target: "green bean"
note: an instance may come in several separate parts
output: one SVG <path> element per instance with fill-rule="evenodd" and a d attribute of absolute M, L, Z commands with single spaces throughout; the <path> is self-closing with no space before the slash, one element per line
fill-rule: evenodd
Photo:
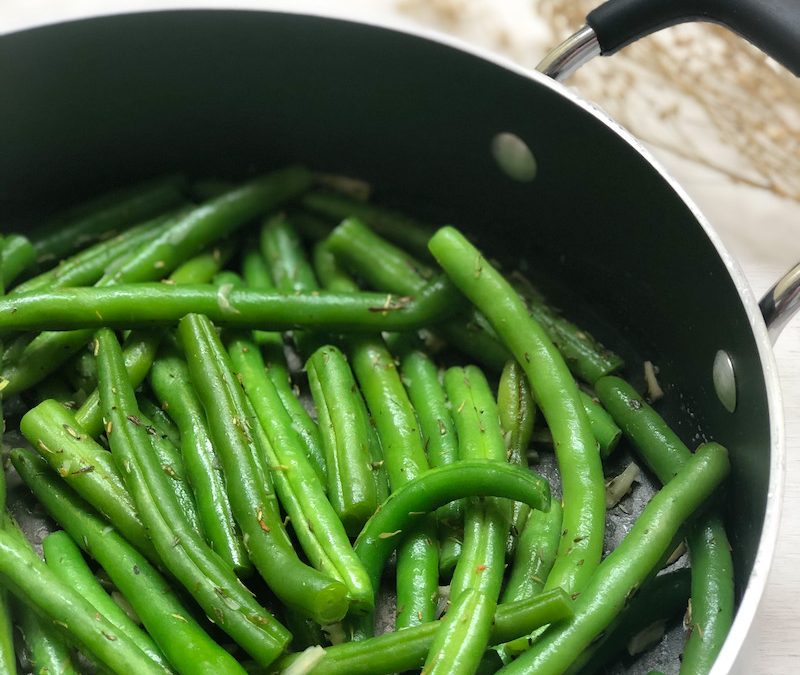
<path fill-rule="evenodd" d="M 514 286 L 526 303 L 532 316 L 543 328 L 561 353 L 575 377 L 591 385 L 599 378 L 613 373 L 624 366 L 622 358 L 596 341 L 593 336 L 566 319 L 546 303 L 540 293 L 523 276 L 514 274 Z"/>
<path fill-rule="evenodd" d="M 563 526 L 559 554 L 547 581 L 546 588 L 561 587 L 570 594 L 579 593 L 589 581 L 602 556 L 605 512 L 605 494 L 602 469 L 596 443 L 581 403 L 577 387 L 563 359 L 541 328 L 529 315 L 523 303 L 507 282 L 457 230 L 448 227 L 440 229 L 430 241 L 431 252 L 454 282 L 487 318 L 526 372 L 534 398 L 541 410 L 553 435 L 562 484 L 563 504 Z"/>
<path fill-rule="evenodd" d="M 13 289 L 13 293 L 20 293 L 45 288 L 56 288 L 92 285 L 100 279 L 110 265 L 158 236 L 170 223 L 175 214 L 170 213 L 156 217 L 124 231 L 110 239 L 102 241 L 62 261 L 55 267 L 21 283 Z"/>
<path fill-rule="evenodd" d="M 162 434 L 158 431 L 151 420 L 139 409 L 137 401 L 136 412 L 131 413 L 135 418 L 132 423 L 140 425 L 144 430 L 150 445 L 150 454 L 162 473 L 169 479 L 162 484 L 173 494 L 183 516 L 193 531 L 201 536 L 206 537 L 199 515 L 180 451 Z"/>
<path fill-rule="evenodd" d="M 42 542 L 42 546 L 46 563 L 56 577 L 79 593 L 98 613 L 104 617 L 119 631 L 124 634 L 145 654 L 168 671 L 169 667 L 163 655 L 149 636 L 135 624 L 104 590 L 85 562 L 78 547 L 65 531 L 57 531 L 46 536 Z"/>
<path fill-rule="evenodd" d="M 622 614 L 619 621 L 605 640 L 589 648 L 590 655 L 581 659 L 586 662 L 585 675 L 599 671 L 624 651 L 633 656 L 636 653 L 631 650 L 632 642 L 640 634 L 655 625 L 663 625 L 681 615 L 686 607 L 690 592 L 690 569 L 685 568 L 657 576 L 645 585 Z"/>
<path fill-rule="evenodd" d="M 163 335 L 157 331 L 132 331 L 125 340 L 124 355 L 128 377 L 134 386 L 138 386 L 145 378 L 151 367 Z M 212 279 L 232 253 L 229 245 L 201 253 L 189 259 L 177 267 L 169 277 L 169 281 L 176 284 L 195 283 L 203 283 Z M 96 436 L 101 433 L 102 427 L 99 392 L 95 389 L 87 398 L 77 414 L 78 421 L 91 435 Z"/>
<path fill-rule="evenodd" d="M 30 241 L 22 235 L 10 234 L 5 237 L 4 245 L 0 257 L 0 266 L 5 284 L 10 287 L 13 281 L 22 273 L 30 268 L 36 262 L 36 252 Z"/>
<path fill-rule="evenodd" d="M 505 551 L 509 528 L 510 504 L 488 500 L 469 502 L 465 508 L 463 549 L 450 584 L 452 597 L 456 599 L 470 587 L 485 594 L 496 602 L 502 584 L 505 567 Z M 457 434 L 460 461 L 485 459 L 506 464 L 507 456 L 494 397 L 482 372 L 474 365 L 464 368 L 454 367 L 445 372 L 444 385 L 452 408 Z"/>
<path fill-rule="evenodd" d="M 5 396 L 2 392 L 7 387 L 8 381 L 4 376 L 0 376 L 0 441 L 2 441 L 6 429 L 5 416 L 3 405 L 3 397 Z M 2 267 L 0 267 L 0 296 L 5 295 L 6 285 L 4 273 Z M 6 243 L 6 237 L 0 235 L 0 255 L 5 251 Z M 3 506 L 5 506 L 5 484 L 2 480 L 2 488 Z M 3 352 L 3 342 L 0 337 L 0 352 Z"/>
<path fill-rule="evenodd" d="M 137 251 L 112 275 L 106 276 L 97 283 L 99 287 L 120 284 L 156 280 L 171 272 L 190 257 L 197 254 L 211 243 L 229 234 L 255 216 L 302 192 L 310 182 L 310 173 L 303 169 L 292 168 L 262 177 L 194 209 L 176 220 L 158 237 Z M 90 339 L 92 331 L 75 330 L 57 334 L 47 333 L 38 336 L 26 349 L 19 362 L 7 368 L 4 377 L 9 380 L 8 393 L 19 392 L 35 384 L 56 368 Z M 94 328 L 106 324 L 95 315 Z M 97 287 L 83 291 L 103 290 Z M 94 311 L 101 313 L 101 307 L 96 307 Z M 55 293 L 69 289 L 54 289 Z"/>
<path fill-rule="evenodd" d="M 674 477 L 691 456 L 691 451 L 666 423 L 625 380 L 612 376 L 599 379 L 596 383 L 595 391 L 600 401 L 635 447 L 648 466 L 662 483 L 666 483 Z"/>
<path fill-rule="evenodd" d="M 489 594 L 469 588 L 465 590 L 453 600 L 434 637 L 422 670 L 423 675 L 472 675 L 476 671 L 489 642 L 497 602 Z"/>
<path fill-rule="evenodd" d="M 387 675 L 421 668 L 441 621 L 432 621 L 398 631 L 388 633 L 362 641 L 337 645 L 325 648 L 325 657 L 315 668 L 314 675 Z M 566 594 L 558 588 L 530 600 L 498 605 L 494 615 L 490 643 L 495 644 L 515 639 L 528 634 L 541 626 L 567 619 L 572 616 L 572 604 Z M 277 669 L 285 669 L 297 660 L 298 654 L 284 656 L 276 665 Z"/>
<path fill-rule="evenodd" d="M 36 675 L 78 675 L 79 671 L 75 667 L 69 647 L 63 637 L 56 631 L 55 626 L 50 625 L 29 606 L 16 600 L 13 604 L 13 611 L 14 621 L 21 634 L 26 649 L 22 661 L 27 661 L 32 673 Z M 3 664 L 3 672 L 12 675 L 17 672 L 12 642 L 11 647 L 11 661 Z"/>
<path fill-rule="evenodd" d="M 566 625 L 552 627 L 526 652 L 502 670 L 503 674 L 534 673 L 541 675 L 565 672 L 588 646 L 607 630 L 635 594 L 659 568 L 660 564 L 671 551 L 675 538 L 686 520 L 703 504 L 727 475 L 730 467 L 727 452 L 723 447 L 715 444 L 707 444 L 700 447 L 673 480 L 669 481 L 647 504 L 630 531 L 616 549 L 605 558 L 590 581 L 574 602 L 575 617 Z"/>
<path fill-rule="evenodd" d="M 52 518 L 67 531 L 74 540 L 101 565 L 114 584 L 129 601 L 148 632 L 174 669 L 183 675 L 214 674 L 225 672 L 243 672 L 232 657 L 209 637 L 179 600 L 170 586 L 154 567 L 125 540 L 115 529 L 111 527 L 49 470 L 42 459 L 25 450 L 15 449 L 11 452 L 12 463 L 24 481 Z"/>
<path fill-rule="evenodd" d="M 163 404 L 160 405 L 147 396 L 142 393 L 138 393 L 137 399 L 140 410 L 161 438 L 167 441 L 173 446 L 181 451 L 181 455 L 185 462 L 183 455 L 183 446 L 180 431 L 173 420 L 165 411 Z M 189 483 L 193 484 L 193 478 L 187 470 L 187 478 Z M 157 366 L 155 360 L 148 374 L 152 374 L 153 369 Z M 159 393 L 153 388 L 156 395 Z M 123 344 L 123 357 L 125 353 Z"/>
<path fill-rule="evenodd" d="M 96 610 L 72 586 L 61 581 L 34 552 L 23 536 L 9 532 L 7 527 L 0 530 L 0 576 L 3 586 L 50 621 L 62 627 L 85 649 L 95 658 L 115 672 L 164 673 L 169 671 L 144 654 L 128 636 L 121 632 L 103 616 L 98 616 Z"/>
<path fill-rule="evenodd" d="M 401 377 L 417 416 L 424 447 L 431 467 L 445 466 L 458 460 L 458 444 L 455 428 L 444 389 L 439 379 L 439 370 L 428 355 L 416 348 L 405 352 L 401 359 Z M 441 509 L 437 514 L 441 530 L 442 526 L 459 527 L 462 519 L 462 505 L 455 502 Z M 448 534 L 440 532 L 440 536 Z"/>
<path fill-rule="evenodd" d="M 293 523 L 308 522 L 308 530 L 295 529 L 302 548 L 314 566 L 344 583 L 348 590 L 352 609 L 358 612 L 368 612 L 374 610 L 374 592 L 366 572 L 352 549 L 345 529 L 327 498 L 316 474 L 303 449 L 290 417 L 283 407 L 277 392 L 265 372 L 263 360 L 255 344 L 243 338 L 234 338 L 227 344 L 231 361 L 269 442 L 267 450 L 278 496 Z M 307 531 L 310 537 L 303 536 Z"/>
<path fill-rule="evenodd" d="M 342 293 L 347 292 L 359 292 L 359 286 L 341 265 L 325 241 L 321 241 L 316 244 L 313 250 L 313 263 L 315 273 L 323 288 L 329 291 Z"/>
<path fill-rule="evenodd" d="M 100 395 L 104 413 L 111 426 L 107 433 L 114 457 L 123 474 L 123 478 L 150 533 L 154 545 L 166 567 L 181 583 L 209 616 L 259 663 L 266 666 L 281 653 L 290 640 L 290 634 L 253 597 L 222 559 L 208 547 L 186 518 L 169 484 L 170 480 L 152 450 L 151 437 L 143 426 L 132 387 L 126 378 L 121 349 L 114 334 L 109 329 L 101 329 L 96 335 Z"/>
<path fill-rule="evenodd" d="M 734 600 L 733 572 L 730 546 L 721 517 L 712 515 L 695 525 L 688 539 L 692 571 L 690 635 L 685 646 L 681 663 L 681 673 L 688 675 L 709 673 L 730 629 L 733 620 Z"/>
<path fill-rule="evenodd" d="M 559 501 L 555 499 L 550 502 L 550 512 L 535 510 L 530 512 L 527 522 L 521 532 L 510 571 L 509 579 L 502 596 L 503 602 L 510 602 L 533 597 L 541 593 L 556 557 L 561 533 L 562 509 Z"/>
<path fill-rule="evenodd" d="M 162 337 L 162 331 L 134 330 L 126 337 L 123 347 L 123 355 L 129 379 L 134 386 L 138 386 L 144 379 L 151 366 Z M 103 431 L 103 421 L 99 393 L 96 386 L 75 414 L 77 423 L 91 436 L 98 437 Z"/>
<path fill-rule="evenodd" d="M 313 191 L 306 194 L 301 200 L 302 206 L 312 212 L 317 213 L 337 222 L 352 217 L 367 223 L 372 229 L 383 237 L 410 250 L 415 254 L 424 257 L 428 256 L 427 244 L 434 230 L 400 213 L 366 203 L 353 200 L 339 194 L 317 191 Z"/>
<path fill-rule="evenodd" d="M 216 334 L 213 324 L 204 316 L 188 315 L 179 322 L 178 332 L 194 387 L 204 407 L 212 438 L 220 458 L 233 513 L 243 535 L 250 559 L 263 578 L 282 602 L 325 625 L 341 620 L 348 610 L 347 591 L 344 585 L 301 563 L 292 549 L 280 518 L 267 474 L 261 474 L 257 464 L 257 455 L 246 422 L 246 400 L 237 379 L 233 374 L 229 358 Z"/>
<path fill-rule="evenodd" d="M 373 287 L 379 290 L 411 295 L 418 293 L 432 273 L 429 268 L 372 232 L 360 222 L 352 218 L 344 221 L 332 231 L 326 244 L 334 254 Z M 500 371 L 509 357 L 507 350 L 486 329 L 488 325 L 474 311 L 464 316 L 445 321 L 437 329 L 444 339 L 458 350 L 494 371 Z M 374 263 L 380 259 L 380 266 Z"/>
<path fill-rule="evenodd" d="M 306 370 L 317 413 L 323 446 L 326 456 L 328 483 L 328 499 L 349 535 L 355 536 L 378 507 L 377 488 L 370 451 L 370 441 L 371 425 L 364 401 L 359 391 L 347 360 L 338 348 L 329 345 L 321 347 L 311 355 L 306 364 Z"/>
<path fill-rule="evenodd" d="M 261 348 L 268 374 L 280 397 L 285 409 L 293 419 L 308 456 L 321 480 L 326 481 L 326 464 L 319 429 L 295 393 L 285 359 L 283 339 L 280 333 L 255 330 L 252 337 Z M 254 243 L 245 255 L 243 261 L 243 272 L 247 285 L 253 289 L 275 290 L 267 265 Z"/>
<path fill-rule="evenodd" d="M 202 313 L 221 325 L 273 330 L 314 329 L 332 332 L 412 330 L 445 319 L 459 309 L 458 296 L 443 278 L 432 282 L 415 297 L 401 297 L 377 293 L 338 294 L 328 293 L 293 295 L 239 288 L 225 290 L 212 285 L 197 284 L 176 286 L 159 283 L 138 283 L 110 287 L 72 288 L 26 293 L 0 300 L 0 331 L 17 330 L 68 330 L 64 335 L 73 336 L 79 333 L 83 344 L 84 330 L 69 330 L 104 327 L 132 328 L 175 324 L 186 313 Z M 17 364 L 11 368 L 11 376 L 22 369 Z M 10 384 L 15 393 L 19 385 Z"/>
<path fill-rule="evenodd" d="M 689 536 L 689 548 L 692 565 L 692 628 L 680 671 L 686 675 L 707 672 L 720 650 L 732 623 L 734 589 L 732 563 L 729 543 L 721 519 L 712 513 L 697 522 Z M 626 381 L 616 377 L 606 377 L 597 381 L 596 390 L 600 400 L 619 425 L 648 465 L 662 483 L 669 481 L 691 458 L 691 452 L 661 418 Z"/>
<path fill-rule="evenodd" d="M 193 492 L 204 531 L 213 550 L 238 573 L 245 573 L 252 569 L 235 523 L 225 487 L 224 479 L 210 434 L 203 407 L 192 386 L 187 365 L 175 351 L 168 350 L 162 352 L 154 363 L 149 376 L 149 381 L 153 390 L 174 421 L 179 425 L 182 442 L 180 446 L 187 477 Z"/>
<path fill-rule="evenodd" d="M 0 588 L 0 667 L 3 673 L 10 675 L 15 675 L 17 671 L 13 635 L 12 608 L 11 599 L 5 589 Z M 7 489 L 4 469 L 0 474 L 0 527 L 6 527 L 9 518 L 6 511 Z M 0 287 L 2 284 L 2 270 L 0 270 Z M 0 236 L 0 249 L 3 244 L 3 238 Z M 0 423 L 4 424 L 1 413 L 0 416 Z"/>
<path fill-rule="evenodd" d="M 181 176 L 165 176 L 105 194 L 71 208 L 49 220 L 45 225 L 40 235 L 33 241 L 39 262 L 60 258 L 74 249 L 80 248 L 110 232 L 123 230 L 130 225 L 152 217 L 181 203 L 184 199 L 182 192 L 185 187 L 185 179 Z"/>
<path fill-rule="evenodd" d="M 366 566 L 376 588 L 383 567 L 393 551 L 407 533 L 411 532 L 424 515 L 453 500 L 470 497 L 495 497 L 521 501 L 536 509 L 545 510 L 549 508 L 549 485 L 546 480 L 525 469 L 491 460 L 470 460 L 430 470 L 411 480 L 394 492 L 366 524 L 355 543 L 355 550 Z"/>
<path fill-rule="evenodd" d="M 503 369 L 498 386 L 497 405 L 501 428 L 509 462 L 528 467 L 527 450 L 531 440 L 536 416 L 536 409 L 524 371 L 516 361 L 511 360 L 507 362 Z M 513 554 L 517 540 L 528 518 L 531 509 L 518 502 L 512 505 L 510 534 L 507 540 L 507 555 Z"/>
<path fill-rule="evenodd" d="M 375 424 L 382 448 L 390 486 L 393 492 L 429 468 L 413 408 L 401 380 L 392 356 L 380 338 L 362 338 L 351 342 L 350 351 L 353 369 Z M 433 543 L 435 536 L 435 522 L 431 517 L 420 522 L 416 531 L 405 538 L 398 553 L 397 596 L 397 627 L 407 627 L 435 618 L 438 589 L 438 549 Z"/>
<path fill-rule="evenodd" d="M 318 282 L 313 269 L 306 256 L 301 242 L 295 230 L 282 214 L 267 219 L 262 226 L 260 240 L 261 252 L 271 273 L 273 283 L 278 290 L 283 293 L 307 293 L 318 289 Z"/>
<path fill-rule="evenodd" d="M 30 410 L 20 421 L 20 430 L 31 445 L 64 480 L 71 487 L 91 504 L 139 550 L 155 563 L 159 560 L 152 546 L 145 528 L 111 454 L 94 441 L 78 423 L 73 413 L 55 400 L 46 400 Z"/>
<path fill-rule="evenodd" d="M 613 419 L 598 400 L 580 390 L 581 400 L 593 433 L 599 445 L 601 457 L 605 459 L 612 454 L 622 436 L 622 432 Z"/>

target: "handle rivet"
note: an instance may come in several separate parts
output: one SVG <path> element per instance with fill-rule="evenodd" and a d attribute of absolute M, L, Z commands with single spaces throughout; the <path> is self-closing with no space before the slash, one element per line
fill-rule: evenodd
<path fill-rule="evenodd" d="M 718 350 L 715 356 L 712 371 L 712 377 L 715 391 L 724 408 L 731 413 L 735 411 L 737 402 L 736 379 L 732 360 L 729 354 L 723 350 Z"/>
<path fill-rule="evenodd" d="M 500 169 L 508 176 L 514 180 L 521 182 L 532 182 L 537 175 L 537 162 L 532 152 L 526 143 L 518 135 L 508 132 L 496 133 L 491 142 L 491 152 Z"/>

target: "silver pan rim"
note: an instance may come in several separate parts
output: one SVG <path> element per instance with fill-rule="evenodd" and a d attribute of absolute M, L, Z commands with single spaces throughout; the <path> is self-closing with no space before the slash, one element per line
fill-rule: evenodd
<path fill-rule="evenodd" d="M 265 7 L 265 3 L 240 2 L 235 5 L 218 5 L 201 3 L 190 8 L 165 2 L 162 8 L 128 12 L 123 8 L 88 15 L 68 14 L 49 21 L 33 22 L 0 32 L 0 36 L 47 26 L 106 17 L 173 12 L 193 13 L 211 11 L 230 12 L 256 11 L 260 13 L 338 20 L 401 33 L 440 44 L 476 57 L 510 71 L 550 90 L 588 113 L 636 151 L 660 176 L 689 209 L 719 255 L 738 291 L 756 343 L 764 378 L 770 422 L 770 477 L 762 531 L 753 567 L 731 630 L 710 674 L 717 675 L 734 672 L 764 593 L 776 549 L 783 499 L 786 465 L 785 428 L 782 399 L 775 357 L 765 323 L 752 288 L 739 264 L 726 248 L 714 227 L 682 187 L 639 140 L 602 110 L 567 87 L 534 70 L 527 69 L 502 56 L 449 35 L 402 21 L 380 21 L 369 18 L 355 17 L 344 12 L 322 10 L 296 11 Z"/>

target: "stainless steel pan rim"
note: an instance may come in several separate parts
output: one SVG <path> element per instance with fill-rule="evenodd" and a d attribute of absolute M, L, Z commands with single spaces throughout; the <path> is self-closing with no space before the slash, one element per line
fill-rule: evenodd
<path fill-rule="evenodd" d="M 637 152 L 661 177 L 686 205 L 718 253 L 738 291 L 756 343 L 764 379 L 770 422 L 770 476 L 761 536 L 751 573 L 730 633 L 710 675 L 733 672 L 764 592 L 777 543 L 786 469 L 785 431 L 782 399 L 774 353 L 764 320 L 754 293 L 739 264 L 727 250 L 711 224 L 685 191 L 650 152 L 628 131 L 596 106 L 580 97 L 572 90 L 537 71 L 524 68 L 506 58 L 448 35 L 405 23 L 358 19 L 341 12 L 271 10 L 260 4 L 245 3 L 215 7 L 202 4 L 195 8 L 166 4 L 157 11 L 193 11 L 197 9 L 228 11 L 253 11 L 291 16 L 324 18 L 350 22 L 395 31 L 441 44 L 484 60 L 524 77 L 562 97 L 591 115 Z M 55 21 L 38 22 L 15 28 L 11 31 L 0 31 L 0 35 L 69 21 L 131 13 L 124 11 L 113 11 L 95 15 L 60 17 Z"/>

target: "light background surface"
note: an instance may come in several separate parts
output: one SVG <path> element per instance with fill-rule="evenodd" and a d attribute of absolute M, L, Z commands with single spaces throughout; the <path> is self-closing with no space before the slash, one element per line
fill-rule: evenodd
<path fill-rule="evenodd" d="M 421 0 L 340 0 L 336 3 L 313 0 L 246 2 L 166 2 L 155 0 L 0 0 L 0 33 L 31 25 L 90 15 L 173 7 L 242 7 L 331 13 L 394 23 L 424 25 L 501 52 L 528 67 L 533 67 L 555 40 L 536 12 L 535 0 L 455 0 L 428 2 Z M 731 181 L 729 176 L 652 146 L 653 152 L 679 181 L 715 226 L 726 246 L 738 260 L 756 295 L 760 296 L 786 270 L 800 260 L 800 202 Z M 777 554 L 749 646 L 754 651 L 753 672 L 766 675 L 800 672 L 800 316 L 785 331 L 775 350 L 783 390 L 788 454 L 786 486 Z M 694 121 L 690 128 L 678 130 L 683 134 L 700 140 L 713 134 L 701 122 Z M 647 87 L 647 81 L 634 81 L 632 86 Z M 668 135 L 676 131 L 668 128 L 660 131 Z"/>

